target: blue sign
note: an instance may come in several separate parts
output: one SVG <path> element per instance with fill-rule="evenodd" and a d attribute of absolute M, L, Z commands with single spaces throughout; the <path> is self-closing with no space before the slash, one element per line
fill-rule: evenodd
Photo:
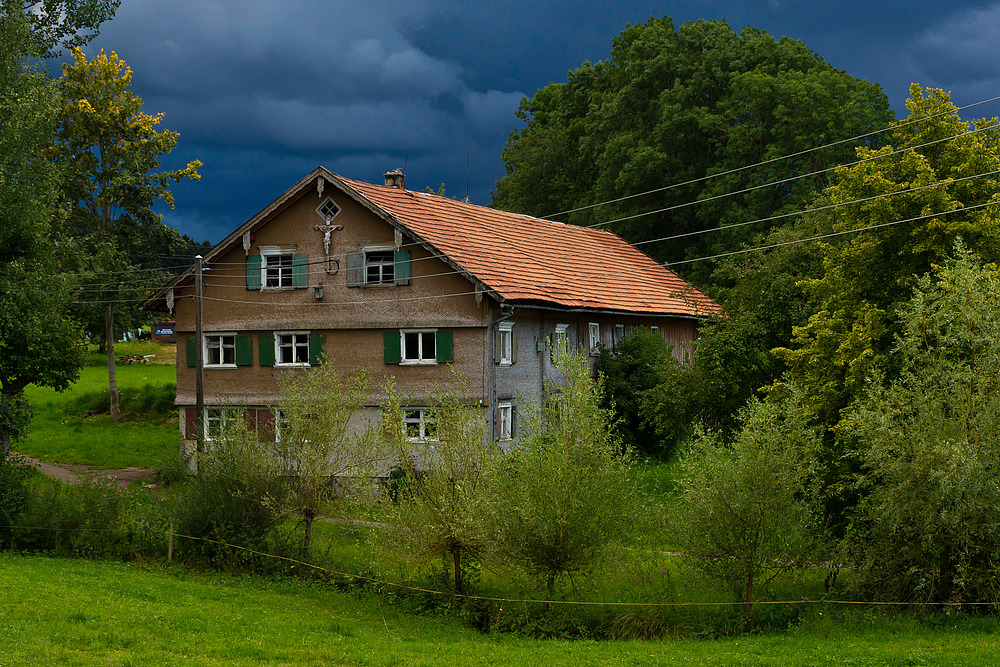
<path fill-rule="evenodd" d="M 154 328 L 154 335 L 161 336 L 170 336 L 174 335 L 174 324 L 168 324 L 166 325 L 156 325 Z"/>

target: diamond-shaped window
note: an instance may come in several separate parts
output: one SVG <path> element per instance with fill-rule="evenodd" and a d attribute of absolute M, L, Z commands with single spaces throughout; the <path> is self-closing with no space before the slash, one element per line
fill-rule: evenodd
<path fill-rule="evenodd" d="M 328 198 L 316 209 L 317 212 L 325 221 L 330 222 L 341 210 L 339 206 L 330 198 Z"/>

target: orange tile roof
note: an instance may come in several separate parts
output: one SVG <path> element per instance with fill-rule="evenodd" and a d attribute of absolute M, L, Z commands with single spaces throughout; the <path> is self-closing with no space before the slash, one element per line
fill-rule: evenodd
<path fill-rule="evenodd" d="M 558 307 L 696 316 L 705 316 L 721 312 L 717 304 L 685 281 L 613 233 L 525 216 L 465 203 L 439 196 L 370 184 L 336 175 L 338 179 L 390 216 L 415 238 L 429 244 L 506 301 L 547 303 Z"/>

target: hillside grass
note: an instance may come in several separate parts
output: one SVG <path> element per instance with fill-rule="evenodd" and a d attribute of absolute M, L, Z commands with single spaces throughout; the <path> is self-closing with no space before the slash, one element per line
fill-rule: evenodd
<path fill-rule="evenodd" d="M 107 414 L 108 384 L 106 357 L 92 349 L 76 383 L 63 392 L 30 385 L 25 392 L 36 412 L 26 439 L 14 445 L 17 451 L 51 463 L 69 463 L 89 465 L 99 468 L 154 467 L 176 454 L 179 439 L 176 410 L 172 407 L 176 377 L 174 362 L 177 346 L 147 341 L 116 344 L 116 356 L 156 354 L 155 363 L 137 364 L 116 364 L 116 373 L 124 419 L 115 424 Z"/>
<path fill-rule="evenodd" d="M 461 626 L 459 618 L 412 614 L 404 603 L 342 593 L 319 582 L 280 577 L 235 577 L 156 566 L 10 555 L 0 555 L 0 664 L 126 665 L 279 664 L 448 665 L 847 665 L 993 665 L 1000 661 L 1000 627 L 995 619 L 963 618 L 933 626 L 925 621 L 860 613 L 843 614 L 830 610 L 785 633 L 717 639 L 688 639 L 642 642 L 534 640 L 505 635 L 484 635 Z"/>

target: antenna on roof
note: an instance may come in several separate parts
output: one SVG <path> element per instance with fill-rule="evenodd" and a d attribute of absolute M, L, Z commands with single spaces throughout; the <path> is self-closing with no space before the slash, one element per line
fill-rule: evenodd
<path fill-rule="evenodd" d="M 469 177 L 470 171 L 470 157 L 471 153 L 467 151 L 467 176 L 466 183 L 467 189 L 465 201 L 467 204 L 469 201 L 469 183 L 470 175 Z"/>
<path fill-rule="evenodd" d="M 408 153 L 407 153 L 404 158 L 404 166 L 402 172 L 405 177 L 406 170 L 406 166 L 408 161 Z"/>

